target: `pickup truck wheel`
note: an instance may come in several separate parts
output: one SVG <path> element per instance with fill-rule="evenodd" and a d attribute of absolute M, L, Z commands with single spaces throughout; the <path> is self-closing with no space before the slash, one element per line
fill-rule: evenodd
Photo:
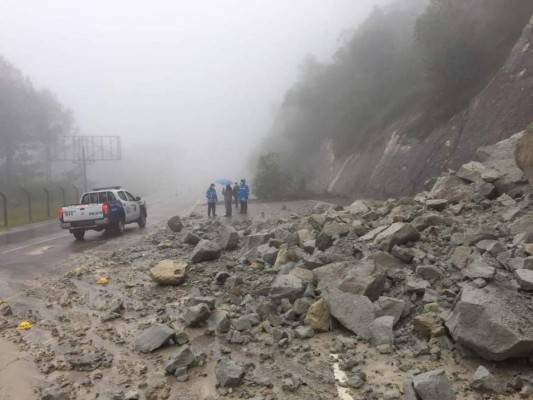
<path fill-rule="evenodd" d="M 76 240 L 83 240 L 85 235 L 85 230 L 75 230 L 72 232 Z"/>
<path fill-rule="evenodd" d="M 124 223 L 124 219 L 120 219 L 115 225 L 115 233 L 120 236 L 121 235 L 124 233 L 124 228 L 125 224 Z"/>
<path fill-rule="evenodd" d="M 140 229 L 144 228 L 146 225 L 146 215 L 143 213 L 141 213 L 139 218 L 137 222 Z"/>

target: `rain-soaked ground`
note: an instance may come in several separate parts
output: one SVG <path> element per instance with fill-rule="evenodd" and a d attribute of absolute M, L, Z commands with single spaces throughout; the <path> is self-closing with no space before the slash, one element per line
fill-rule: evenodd
<path fill-rule="evenodd" d="M 9 303 L 14 315 L 1 329 L 0 399 L 34 399 L 38 390 L 52 385 L 68 389 L 76 399 L 93 399 L 97 393 L 115 392 L 132 388 L 141 389 L 155 398 L 205 399 L 218 396 L 214 376 L 215 360 L 229 350 L 217 336 L 209 335 L 198 329 L 187 329 L 192 348 L 200 350 L 209 356 L 206 365 L 192 372 L 188 382 L 182 383 L 164 376 L 164 363 L 174 350 L 170 347 L 148 355 L 140 354 L 132 344 L 140 329 L 154 321 L 162 307 L 171 316 L 173 307 L 177 312 L 181 298 L 200 293 L 193 285 L 177 289 L 146 286 L 146 267 L 159 257 L 153 246 L 146 245 L 147 239 L 156 234 L 174 212 L 174 206 L 162 204 L 160 211 L 151 207 L 150 224 L 143 231 L 131 225 L 121 238 L 95 232 L 88 234 L 86 241 L 78 242 L 49 223 L 29 227 L 26 234 L 22 228 L 3 235 L 4 239 L 0 248 L 0 299 Z M 327 355 L 323 337 L 309 340 L 302 352 L 314 351 L 317 365 L 310 362 L 296 362 L 288 368 L 275 362 L 262 341 L 231 349 L 232 359 L 254 366 L 249 379 L 255 379 L 254 386 L 270 391 L 272 376 L 282 379 L 290 371 L 306 381 L 318 383 L 316 371 L 321 371 L 318 377 L 331 383 L 334 371 L 329 368 L 322 372 L 321 357 Z M 260 218 L 312 208 L 317 202 L 299 201 L 290 203 L 250 204 L 250 216 Z M 127 307 L 122 318 L 108 323 L 101 321 L 111 303 L 121 300 Z M 16 321 L 40 321 L 31 330 L 23 331 L 14 330 Z M 192 203 L 181 205 L 180 214 L 186 214 L 194 209 L 203 213 L 205 206 Z M 96 283 L 99 277 L 108 277 L 109 284 L 102 286 Z M 122 254 L 128 254 L 128 263 L 117 262 Z M 321 390 L 319 384 L 308 393 Z"/>
<path fill-rule="evenodd" d="M 174 236 L 166 227 L 166 219 L 174 213 L 171 207 L 165 211 L 154 212 L 147 228 L 143 230 L 131 226 L 123 237 L 111 237 L 98 233 L 89 234 L 85 242 L 76 242 L 69 235 L 59 238 L 40 236 L 36 242 L 25 242 L 16 247 L 0 247 L 0 264 L 0 299 L 9 303 L 14 315 L 0 317 L 0 400 L 26 400 L 40 398 L 42 389 L 55 388 L 69 394 L 71 399 L 92 400 L 105 394 L 122 395 L 139 393 L 140 399 L 186 399 L 240 398 L 275 399 L 401 399 L 402 383 L 408 371 L 418 367 L 429 369 L 444 368 L 462 390 L 460 398 L 471 400 L 502 398 L 488 394 L 477 394 L 469 390 L 469 378 L 480 363 L 476 361 L 455 360 L 452 353 L 443 353 L 441 359 L 433 360 L 428 356 L 415 359 L 408 353 L 381 354 L 363 342 L 351 342 L 353 335 L 342 330 L 318 334 L 307 340 L 295 340 L 287 347 L 279 347 L 266 323 L 252 328 L 253 338 L 245 343 L 230 343 L 225 336 L 204 327 L 186 328 L 180 321 L 185 302 L 192 296 L 205 296 L 219 267 L 230 268 L 235 262 L 235 256 L 225 255 L 215 264 L 198 264 L 191 271 L 186 282 L 180 286 L 157 286 L 146 273 L 152 264 L 164 258 L 184 259 L 191 249 L 183 245 L 166 247 L 159 245 Z M 139 352 L 135 342 L 139 333 L 156 321 L 172 325 L 188 334 L 191 347 L 201 364 L 189 370 L 189 380 L 181 383 L 176 377 L 164 375 L 166 362 L 176 351 L 176 346 L 167 346 L 148 354 Z M 241 387 L 220 392 L 216 387 L 215 370 L 217 359 L 227 355 L 248 369 Z M 316 201 L 250 205 L 250 216 L 260 223 L 270 216 L 285 218 L 291 213 L 314 208 Z M 347 359 L 364 368 L 368 384 L 359 391 L 344 386 L 345 376 L 340 364 Z M 493 367 L 510 380 L 514 372 L 528 367 L 511 363 Z M 252 268 L 235 272 L 246 285 L 253 281 L 255 273 Z M 193 210 L 204 214 L 205 206 L 189 203 L 178 212 L 183 215 Z M 36 323 L 30 330 L 16 331 L 17 324 L 24 320 Z M 237 288 L 222 289 L 207 294 L 222 298 Z M 217 312 L 232 312 L 231 301 L 219 303 Z M 110 312 L 121 305 L 120 316 Z M 108 284 L 97 283 L 102 278 L 107 278 Z M 190 226 L 200 224 L 194 221 L 187 222 Z"/>

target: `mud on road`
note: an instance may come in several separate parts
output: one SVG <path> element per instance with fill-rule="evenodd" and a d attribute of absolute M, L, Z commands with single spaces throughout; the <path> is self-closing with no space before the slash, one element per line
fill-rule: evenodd
<path fill-rule="evenodd" d="M 380 354 L 376 348 L 355 339 L 353 334 L 337 325 L 334 331 L 315 334 L 312 338 L 276 337 L 275 328 L 278 322 L 289 329 L 299 326 L 299 321 L 290 322 L 290 309 L 280 321 L 278 315 L 230 336 L 206 324 L 189 328 L 184 322 L 184 310 L 199 298 L 216 300 L 216 312 L 229 316 L 233 322 L 245 313 L 247 303 L 262 295 L 274 276 L 260 263 L 243 263 L 241 249 L 223 252 L 218 260 L 193 264 L 184 283 L 178 286 L 160 286 L 149 277 L 149 269 L 163 259 L 189 260 L 194 246 L 183 242 L 187 231 L 193 231 L 202 238 L 214 240 L 225 219 L 208 220 L 200 214 L 184 220 L 184 232 L 174 233 L 161 221 L 142 232 L 123 236 L 104 245 L 75 254 L 53 268 L 57 274 L 18 282 L 20 294 L 8 300 L 12 315 L 0 315 L 0 400 L 43 398 L 87 400 L 100 399 L 170 399 L 191 400 L 227 398 L 270 399 L 401 399 L 403 394 L 403 382 L 412 369 L 426 370 L 445 369 L 464 399 L 499 399 L 497 395 L 473 393 L 469 388 L 469 381 L 480 360 L 456 360 L 451 352 L 444 352 L 439 359 L 428 355 L 416 358 L 408 351 Z M 164 324 L 186 335 L 189 344 L 198 361 L 189 371 L 186 382 L 165 373 L 165 367 L 179 346 L 170 343 L 150 353 L 139 352 L 138 339 L 142 331 L 156 323 Z M 280 204 L 257 207 L 251 219 L 237 215 L 232 221 L 235 226 L 248 234 L 301 219 L 292 212 L 303 212 L 317 204 L 312 202 L 300 202 L 291 207 Z M 246 374 L 241 385 L 233 388 L 217 388 L 215 372 L 219 358 L 228 356 L 245 368 Z M 501 367 L 498 373 L 500 379 L 510 379 L 525 367 L 512 363 Z M 346 371 L 364 376 L 363 387 L 347 381 Z M 15 328 L 23 319 L 35 323 L 32 329 L 20 331 Z M 220 272 L 228 274 L 224 281 L 219 278 Z M 506 399 L 520 398 L 510 394 Z"/>
<path fill-rule="evenodd" d="M 189 297 L 203 294 L 205 283 L 213 279 L 213 271 L 198 265 L 192 270 L 187 282 L 180 287 L 158 286 L 148 277 L 148 268 L 163 258 L 186 258 L 193 247 L 180 243 L 161 219 L 143 232 L 130 228 L 128 234 L 104 243 L 105 238 L 97 237 L 88 239 L 98 241 L 98 246 L 87 244 L 82 250 L 70 255 L 65 261 L 49 263 L 41 276 L 34 272 L 9 284 L 3 279 L 4 301 L 10 305 L 12 315 L 0 316 L 0 352 L 5 363 L 0 371 L 1 400 L 38 398 L 50 386 L 66 393 L 73 399 L 93 399 L 98 395 L 127 393 L 132 390 L 141 392 L 141 398 L 209 399 L 219 397 L 215 384 L 215 360 L 231 351 L 231 358 L 249 365 L 253 370 L 247 374 L 245 389 L 240 390 L 238 396 L 248 397 L 263 390 L 271 395 L 273 382 L 295 375 L 305 386 L 295 398 L 324 392 L 327 398 L 336 397 L 332 368 L 323 368 L 322 364 L 329 354 L 323 338 L 310 340 L 298 349 L 306 359 L 285 365 L 276 361 L 275 350 L 259 339 L 244 346 L 229 346 L 225 339 L 201 328 L 185 328 L 193 350 L 205 353 L 207 358 L 204 366 L 193 369 L 188 382 L 177 382 L 176 378 L 165 376 L 164 367 L 167 359 L 176 350 L 171 346 L 147 355 L 140 353 L 135 346 L 136 339 L 141 331 L 156 321 L 174 325 L 181 329 L 180 312 Z M 317 202 L 295 202 L 287 206 L 283 203 L 255 204 L 250 215 L 258 220 L 312 208 Z M 109 318 L 110 309 L 121 303 L 125 307 L 118 319 Z M 35 324 L 30 330 L 16 331 L 17 324 L 25 319 Z M 227 255 L 221 261 L 229 266 L 235 262 L 236 255 Z M 105 276 L 109 282 L 103 286 L 96 282 Z M 270 336 L 258 328 L 257 335 Z M 307 354 L 312 354 L 313 361 L 307 361 Z M 197 206 L 196 210 L 203 213 L 203 206 Z M 235 219 L 247 220 L 236 214 Z"/>

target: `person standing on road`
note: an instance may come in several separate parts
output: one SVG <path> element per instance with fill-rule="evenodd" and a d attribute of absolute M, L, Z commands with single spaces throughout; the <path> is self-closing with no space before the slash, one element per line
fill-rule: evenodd
<path fill-rule="evenodd" d="M 231 217 L 232 215 L 232 209 L 233 191 L 231 185 L 228 184 L 223 190 L 222 192 L 224 197 L 226 212 L 225 216 L 227 217 Z"/>
<path fill-rule="evenodd" d="M 239 206 L 238 196 L 239 188 L 239 186 L 237 182 L 236 181 L 233 188 L 233 195 L 235 199 L 235 204 L 237 210 Z"/>
<path fill-rule="evenodd" d="M 218 200 L 217 194 L 215 189 L 215 185 L 213 182 L 208 189 L 206 193 L 206 196 L 208 204 L 208 217 L 211 217 L 211 214 L 216 217 L 216 203 Z"/>
<path fill-rule="evenodd" d="M 238 194 L 239 199 L 241 207 L 240 214 L 246 214 L 247 212 L 247 206 L 249 195 L 249 188 L 247 184 L 246 183 L 245 179 L 241 179 L 241 183 L 239 187 Z"/>

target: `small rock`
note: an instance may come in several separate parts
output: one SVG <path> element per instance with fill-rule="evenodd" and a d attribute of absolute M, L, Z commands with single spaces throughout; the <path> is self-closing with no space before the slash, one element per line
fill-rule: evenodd
<path fill-rule="evenodd" d="M 445 209 L 448 204 L 448 200 L 444 199 L 430 199 L 426 201 L 426 208 L 430 210 L 441 211 Z"/>
<path fill-rule="evenodd" d="M 461 269 L 465 268 L 468 263 L 470 255 L 472 252 L 472 248 L 467 246 L 458 246 L 454 251 L 453 256 L 452 254 L 451 261 L 452 265 L 459 269 Z"/>
<path fill-rule="evenodd" d="M 320 332 L 325 332 L 329 331 L 330 327 L 330 314 L 329 309 L 325 300 L 321 298 L 310 306 L 307 311 L 305 318 L 304 323 L 314 329 Z"/>
<path fill-rule="evenodd" d="M 483 366 L 480 365 L 472 377 L 470 381 L 470 387 L 476 390 L 492 390 L 494 386 L 493 387 L 494 382 L 494 378 L 490 371 Z"/>
<path fill-rule="evenodd" d="M 296 337 L 301 339 L 312 338 L 314 335 L 314 329 L 309 326 L 300 326 L 296 328 L 295 333 Z"/>
<path fill-rule="evenodd" d="M 456 398 L 454 391 L 443 369 L 441 369 L 417 375 L 413 377 L 413 384 L 416 394 L 423 400 L 455 400 Z"/>
<path fill-rule="evenodd" d="M 187 274 L 189 270 L 189 266 L 187 263 L 174 260 L 163 260 L 156 265 L 150 269 L 149 273 L 152 280 L 162 285 L 178 285 L 182 283 L 186 278 Z"/>
<path fill-rule="evenodd" d="M 175 217 L 171 217 L 167 222 L 167 224 L 171 231 L 176 232 L 180 232 L 183 228 L 183 224 L 180 217 L 178 216 L 173 216 Z"/>
<path fill-rule="evenodd" d="M 173 356 L 171 356 L 165 367 L 165 372 L 170 375 L 174 374 L 178 368 L 187 367 L 191 366 L 196 364 L 197 360 L 196 356 L 193 353 L 189 345 L 182 345 Z"/>
<path fill-rule="evenodd" d="M 202 303 L 195 306 L 187 308 L 184 313 L 183 316 L 186 326 L 194 327 L 205 321 L 209 318 L 211 313 L 209 308 L 206 304 Z"/>
<path fill-rule="evenodd" d="M 174 338 L 176 332 L 171 328 L 166 325 L 158 323 L 155 323 L 143 331 L 137 339 L 137 345 L 138 349 L 142 352 L 151 352 L 167 344 L 170 340 Z"/>
<path fill-rule="evenodd" d="M 519 284 L 521 289 L 531 291 L 529 290 L 533 290 L 533 272 L 532 270 L 524 269 L 519 269 L 515 271 L 515 276 Z"/>
<path fill-rule="evenodd" d="M 370 340 L 371 344 L 375 346 L 387 344 L 389 345 L 393 344 L 394 337 L 393 332 L 394 317 L 390 316 L 384 316 L 375 319 L 369 326 L 371 335 Z"/>

